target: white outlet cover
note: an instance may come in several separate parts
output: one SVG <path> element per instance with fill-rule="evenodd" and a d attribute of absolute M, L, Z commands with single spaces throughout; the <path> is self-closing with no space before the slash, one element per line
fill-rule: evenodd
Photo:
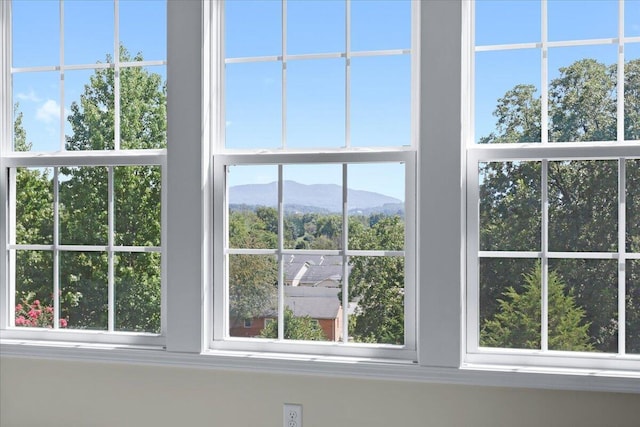
<path fill-rule="evenodd" d="M 283 427 L 302 427 L 302 404 L 293 404 L 285 403 L 283 409 Z"/>

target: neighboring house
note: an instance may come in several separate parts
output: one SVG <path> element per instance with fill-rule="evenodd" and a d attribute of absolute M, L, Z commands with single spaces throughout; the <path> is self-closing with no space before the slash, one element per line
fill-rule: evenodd
<path fill-rule="evenodd" d="M 302 256 L 290 255 L 285 263 L 285 306 L 292 310 L 295 316 L 301 317 L 308 316 L 319 324 L 328 340 L 333 341 L 338 341 L 342 339 L 342 316 L 343 310 L 339 296 L 343 269 L 341 256 L 322 256 L 310 255 Z M 261 316 L 234 323 L 231 327 L 230 334 L 235 337 L 257 337 L 267 324 L 277 317 L 275 310 L 271 308 Z M 349 311 L 354 310 L 350 303 Z"/>

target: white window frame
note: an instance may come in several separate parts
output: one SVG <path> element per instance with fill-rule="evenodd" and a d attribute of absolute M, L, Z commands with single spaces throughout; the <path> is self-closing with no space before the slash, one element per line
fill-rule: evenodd
<path fill-rule="evenodd" d="M 166 327 L 166 290 L 165 284 L 166 258 L 164 247 L 166 240 L 166 227 L 161 227 L 160 246 L 121 246 L 115 244 L 114 201 L 114 168 L 124 166 L 160 166 L 162 178 L 161 200 L 166 200 L 166 149 L 130 150 L 120 148 L 120 70 L 124 68 L 166 65 L 166 59 L 132 62 L 121 62 L 119 52 L 119 0 L 113 0 L 114 18 L 113 62 L 96 64 L 64 64 L 64 43 L 60 42 L 59 51 L 60 64 L 31 67 L 12 67 L 11 2 L 4 2 L 0 5 L 4 35 L 0 61 L 3 85 L 2 110 L 0 153 L 1 170 L 0 177 L 0 195 L 7 205 L 0 213 L 3 226 L 0 232 L 0 269 L 3 273 L 0 282 L 1 307 L 0 326 L 3 338 L 45 341 L 61 341 L 156 346 L 163 346 Z M 114 68 L 114 149 L 107 151 L 65 151 L 65 81 L 64 76 L 66 70 L 93 70 Z M 59 167 L 107 167 L 107 196 L 108 232 L 106 245 L 66 245 L 60 243 L 58 205 Z M 35 73 L 44 71 L 58 72 L 60 84 L 60 129 L 58 150 L 50 152 L 13 152 L 13 108 L 11 76 L 20 73 Z M 78 252 L 106 253 L 108 261 L 108 321 L 106 330 L 90 330 L 59 327 L 60 311 L 59 254 Z M 117 253 L 154 252 L 161 254 L 161 322 L 160 333 L 133 332 L 118 331 L 116 327 L 115 310 L 115 287 L 114 264 Z M 53 254 L 53 269 L 52 286 L 54 315 L 52 328 L 16 327 L 13 308 L 15 304 L 15 255 L 17 250 L 37 250 L 48 251 Z M 53 197 L 53 242 L 49 245 L 16 244 L 15 230 L 16 226 L 15 207 L 16 199 L 9 196 L 16 193 L 16 168 L 47 168 L 52 171 Z M 64 41 L 64 1 L 59 1 L 59 38 Z M 160 215 L 161 225 L 166 222 L 166 210 L 162 202 Z"/>
<path fill-rule="evenodd" d="M 640 37 L 624 37 L 624 0 L 618 0 L 618 37 L 610 39 L 576 40 L 549 42 L 547 36 L 547 0 L 541 0 L 541 41 L 532 43 L 477 46 L 471 41 L 468 52 L 471 60 L 468 73 L 470 87 L 474 86 L 473 63 L 476 52 L 530 49 L 539 49 L 541 56 L 541 143 L 476 144 L 473 132 L 467 133 L 465 143 L 467 154 L 466 164 L 467 200 L 467 267 L 466 352 L 463 362 L 471 364 L 507 365 L 592 369 L 607 369 L 636 371 L 640 369 L 640 355 L 625 354 L 625 261 L 640 258 L 640 254 L 626 252 L 625 201 L 625 159 L 640 159 L 640 141 L 624 141 L 624 43 L 640 41 Z M 548 48 L 612 44 L 618 47 L 617 66 L 617 141 L 591 142 L 549 142 L 548 127 Z M 609 353 L 556 351 L 548 349 L 548 260 L 553 259 L 616 259 L 618 264 L 618 353 Z M 618 160 L 618 252 L 551 252 L 548 248 L 548 183 L 547 174 L 549 162 L 556 160 Z M 541 346 L 539 350 L 488 348 L 479 346 L 480 323 L 479 266 L 480 259 L 503 259 L 508 258 L 537 259 L 541 261 L 542 284 L 541 321 Z M 479 181 L 478 164 L 485 162 L 500 162 L 505 161 L 538 161 L 541 165 L 541 251 L 481 251 L 479 243 Z M 468 108 L 469 128 L 473 129 L 473 112 Z M 467 104 L 473 106 L 473 90 Z M 471 27 L 470 39 L 473 40 L 474 23 Z M 474 15 L 474 2 L 470 8 L 470 15 Z"/>
<path fill-rule="evenodd" d="M 523 365 L 473 364 L 466 361 L 466 222 L 466 148 L 464 141 L 469 140 L 471 41 L 471 1 L 421 1 L 420 12 L 413 17 L 420 22 L 420 48 L 416 53 L 421 72 L 416 78 L 418 141 L 416 160 L 418 181 L 416 246 L 417 286 L 417 363 L 356 357 L 218 350 L 211 350 L 213 299 L 213 240 L 212 207 L 214 187 L 222 183 L 213 180 L 213 159 L 209 134 L 220 127 L 213 102 L 219 95 L 221 57 L 214 57 L 212 46 L 220 46 L 222 40 L 214 18 L 217 1 L 167 2 L 168 142 L 166 161 L 166 220 L 163 224 L 166 268 L 166 331 L 165 348 L 139 351 L 138 347 L 111 345 L 95 346 L 91 341 L 76 343 L 7 339 L 0 329 L 0 356 L 147 364 L 283 374 L 289 373 L 439 383 L 638 393 L 639 371 L 550 368 Z M 6 55 L 9 17 L 5 7 L 0 7 L 0 90 L 0 97 L 10 89 Z M 0 208 L 0 241 L 6 241 L 7 207 Z M 5 139 L 12 124 L 10 113 L 3 110 L 0 120 Z M 6 201 L 6 179 L 0 173 L 0 198 Z M 7 170 L 3 151 L 0 155 L 0 170 Z"/>
<path fill-rule="evenodd" d="M 224 33 L 224 2 L 218 2 L 212 9 L 212 39 L 220 41 L 212 46 L 212 70 L 217 66 L 213 104 L 214 117 L 209 120 L 218 126 L 212 130 L 213 172 L 213 237 L 213 335 L 209 343 L 212 349 L 238 350 L 262 352 L 278 352 L 369 357 L 381 357 L 391 359 L 416 360 L 416 243 L 415 239 L 416 185 L 416 152 L 418 132 L 416 118 L 416 95 L 411 98 L 411 146 L 371 148 L 356 148 L 350 146 L 350 61 L 352 57 L 407 55 L 419 50 L 417 15 L 420 9 L 420 2 L 412 2 L 412 49 L 359 52 L 350 52 L 350 0 L 345 0 L 346 13 L 345 38 L 345 51 L 325 54 L 286 55 L 286 18 L 287 14 L 286 1 L 282 2 L 282 37 L 283 55 L 274 57 L 225 58 L 222 40 Z M 399 346 L 348 343 L 348 311 L 343 309 L 343 340 L 339 342 L 297 342 L 284 339 L 284 322 L 278 322 L 278 339 L 273 340 L 230 337 L 228 303 L 226 284 L 227 258 L 229 254 L 274 254 L 281 263 L 285 255 L 300 254 L 317 254 L 341 256 L 344 272 L 343 286 L 348 287 L 348 257 L 353 256 L 399 256 L 405 258 L 405 306 L 404 345 Z M 228 226 L 226 219 L 228 208 L 226 181 L 228 167 L 234 165 L 273 165 L 278 167 L 280 184 L 278 206 L 282 205 L 283 166 L 294 164 L 327 164 L 342 165 L 342 206 L 348 205 L 348 165 L 360 163 L 403 163 L 405 167 L 405 251 L 370 251 L 338 250 L 333 251 L 284 249 L 282 239 L 276 250 L 227 249 Z M 346 58 L 345 99 L 345 148 L 298 149 L 288 149 L 286 145 L 286 65 L 288 61 L 323 58 L 340 58 Z M 224 64 L 258 62 L 276 62 L 282 65 L 283 100 L 282 105 L 282 148 L 270 150 L 233 150 L 225 148 L 224 124 Z M 284 318 L 284 282 L 280 280 L 278 286 L 278 318 Z M 418 69 L 417 54 L 411 54 L 412 93 L 415 94 Z M 343 208 L 342 248 L 348 248 L 348 214 Z M 348 306 L 348 292 L 343 292 L 342 306 Z M 285 214 L 282 209 L 277 209 L 281 225 Z"/>

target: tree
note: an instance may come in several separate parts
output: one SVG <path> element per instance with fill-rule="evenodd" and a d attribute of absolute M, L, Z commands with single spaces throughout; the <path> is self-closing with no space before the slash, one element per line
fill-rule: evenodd
<path fill-rule="evenodd" d="M 522 276 L 524 283 L 521 292 L 510 286 L 503 293 L 503 298 L 498 300 L 499 307 L 497 312 L 481 326 L 480 345 L 490 347 L 536 349 L 541 349 L 541 289 L 542 277 L 539 263 L 531 272 Z M 548 347 L 553 350 L 576 351 L 589 351 L 593 349 L 588 332 L 589 324 L 584 322 L 585 310 L 576 305 L 575 298 L 570 290 L 567 293 L 565 284 L 557 273 L 551 271 L 548 276 L 548 316 L 549 322 L 548 331 Z"/>
<path fill-rule="evenodd" d="M 549 249 L 553 251 L 588 251 L 605 252 L 617 250 L 617 190 L 618 168 L 617 161 L 550 161 L 548 171 L 549 217 Z M 540 250 L 541 162 L 488 162 L 480 165 L 480 250 Z M 549 84 L 549 141 L 574 141 L 615 140 L 617 128 L 616 117 L 617 90 L 616 65 L 608 66 L 592 59 L 583 59 L 560 69 L 560 75 Z M 584 308 L 588 331 L 594 350 L 617 352 L 617 276 L 615 263 L 604 260 L 552 259 L 552 267 L 571 291 L 577 305 Z M 497 119 L 495 132 L 480 139 L 480 143 L 540 142 L 540 98 L 535 96 L 535 86 L 517 85 L 500 98 L 494 113 Z M 522 274 L 517 264 L 504 262 L 481 281 L 481 324 L 493 318 L 499 310 L 501 294 L 511 279 Z M 639 139 L 640 95 L 640 59 L 625 63 L 625 139 Z M 627 160 L 627 224 L 640 224 L 640 191 L 635 183 L 640 182 L 640 162 Z M 640 318 L 628 297 L 627 339 L 629 352 L 640 353 Z M 626 250 L 636 252 L 640 250 L 635 233 L 629 233 Z M 627 279 L 629 284 L 640 283 L 637 269 L 627 269 Z"/>
<path fill-rule="evenodd" d="M 394 344 L 404 344 L 404 257 L 350 257 L 351 269 L 349 285 L 350 301 L 357 301 L 358 306 L 355 315 L 349 325 L 349 333 L 355 341 Z M 349 245 L 351 249 L 366 250 L 402 250 L 404 246 L 404 224 L 399 216 L 381 218 L 372 228 L 367 228 L 359 222 L 351 222 L 349 230 Z"/>
<path fill-rule="evenodd" d="M 284 338 L 292 340 L 322 341 L 327 339 L 323 331 L 317 322 L 308 316 L 295 316 L 292 310 L 286 307 L 284 314 Z M 267 325 L 261 332 L 260 337 L 265 338 L 278 338 L 278 321 L 274 320 Z"/>

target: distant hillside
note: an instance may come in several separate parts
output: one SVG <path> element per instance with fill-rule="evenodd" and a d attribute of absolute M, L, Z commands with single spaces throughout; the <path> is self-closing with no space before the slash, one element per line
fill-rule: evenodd
<path fill-rule="evenodd" d="M 291 181 L 284 181 L 285 210 L 289 212 L 342 212 L 342 187 L 332 184 L 324 184 L 306 185 Z M 240 209 L 254 206 L 264 206 L 277 207 L 277 182 L 266 184 L 252 184 L 229 187 L 229 205 Z M 402 209 L 403 202 L 396 198 L 373 192 L 349 189 L 348 194 L 350 212 L 356 212 L 365 214 L 374 213 L 396 213 Z"/>

